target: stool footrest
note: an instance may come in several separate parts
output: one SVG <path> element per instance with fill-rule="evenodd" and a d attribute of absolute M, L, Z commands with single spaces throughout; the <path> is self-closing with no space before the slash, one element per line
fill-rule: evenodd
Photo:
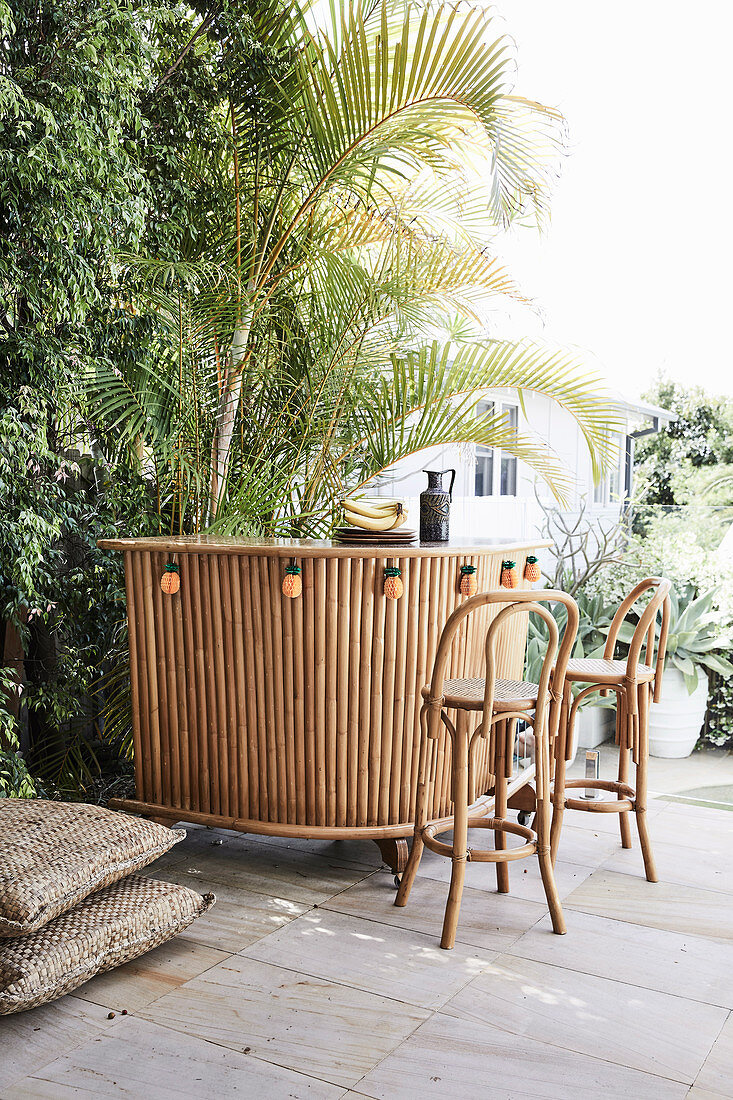
<path fill-rule="evenodd" d="M 588 788 L 606 791 L 618 795 L 616 800 L 587 800 L 565 797 L 564 804 L 566 808 L 595 813 L 617 813 L 635 810 L 636 791 L 627 784 L 612 780 L 590 779 L 574 779 L 566 781 L 565 788 Z"/>
<path fill-rule="evenodd" d="M 495 832 L 510 833 L 524 838 L 528 843 L 511 848 L 503 849 L 476 849 L 468 848 L 466 858 L 467 862 L 486 862 L 503 863 L 525 858 L 537 852 L 537 833 L 525 826 L 500 818 L 477 817 L 468 819 L 468 829 L 486 828 Z M 426 847 L 437 854 L 453 859 L 453 846 L 436 839 L 436 834 L 449 831 L 453 827 L 452 822 L 447 824 L 438 821 L 427 824 L 422 832 L 422 840 Z"/>
<path fill-rule="evenodd" d="M 586 800 L 566 798 L 564 803 L 565 808 L 594 813 L 620 813 L 635 810 L 634 802 L 628 799 L 623 799 L 611 801 L 601 800 Z"/>

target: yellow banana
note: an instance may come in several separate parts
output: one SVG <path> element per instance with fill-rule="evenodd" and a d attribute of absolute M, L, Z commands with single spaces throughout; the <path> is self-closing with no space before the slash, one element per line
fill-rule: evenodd
<path fill-rule="evenodd" d="M 389 530 L 394 526 L 396 518 L 394 514 L 382 517 L 368 517 L 346 510 L 345 515 L 346 522 L 361 529 L 381 532 Z"/>
<path fill-rule="evenodd" d="M 395 502 L 375 503 L 346 499 L 344 502 L 344 507 L 353 513 L 362 515 L 368 518 L 382 518 L 387 515 L 392 515 L 396 514 L 398 506 Z"/>

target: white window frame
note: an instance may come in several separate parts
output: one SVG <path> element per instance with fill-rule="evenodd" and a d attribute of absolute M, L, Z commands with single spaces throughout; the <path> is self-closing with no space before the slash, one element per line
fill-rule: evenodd
<path fill-rule="evenodd" d="M 518 460 L 516 456 L 512 455 L 498 447 L 487 447 L 477 444 L 475 448 L 474 475 L 473 487 L 475 499 L 483 499 L 497 497 L 516 498 L 518 486 Z M 481 415 L 495 415 L 499 405 L 501 413 L 513 414 L 514 426 L 518 426 L 519 410 L 518 402 L 501 399 L 485 398 L 476 405 L 476 412 Z M 489 492 L 477 493 L 476 486 L 477 470 L 479 459 L 492 458 L 491 471 L 492 484 Z M 501 492 L 502 474 L 502 460 L 506 460 L 513 471 L 514 491 L 509 493 Z"/>
<path fill-rule="evenodd" d="M 596 486 L 595 484 L 592 489 L 592 503 L 594 508 L 599 509 L 607 508 L 621 503 L 624 491 L 625 442 L 627 437 L 622 433 L 613 433 L 612 441 L 618 445 L 618 454 L 615 468 L 605 474 Z M 615 478 L 616 485 L 612 484 Z"/>

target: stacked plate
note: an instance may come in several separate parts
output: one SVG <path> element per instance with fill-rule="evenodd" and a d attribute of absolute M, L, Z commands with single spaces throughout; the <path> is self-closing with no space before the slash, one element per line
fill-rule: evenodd
<path fill-rule="evenodd" d="M 391 531 L 379 532 L 370 531 L 351 526 L 343 526 L 335 529 L 334 534 L 334 540 L 343 544 L 409 545 L 417 542 L 417 532 L 401 527 Z"/>

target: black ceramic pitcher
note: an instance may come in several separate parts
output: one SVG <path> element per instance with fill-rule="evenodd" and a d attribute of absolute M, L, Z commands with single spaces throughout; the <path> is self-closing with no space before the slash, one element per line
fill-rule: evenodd
<path fill-rule="evenodd" d="M 449 537 L 450 504 L 452 499 L 452 491 L 456 473 L 454 469 L 442 471 L 423 470 L 428 476 L 428 488 L 420 494 L 420 541 L 425 542 L 447 541 Z M 443 478 L 446 473 L 451 473 L 452 476 L 448 492 L 443 487 Z"/>

